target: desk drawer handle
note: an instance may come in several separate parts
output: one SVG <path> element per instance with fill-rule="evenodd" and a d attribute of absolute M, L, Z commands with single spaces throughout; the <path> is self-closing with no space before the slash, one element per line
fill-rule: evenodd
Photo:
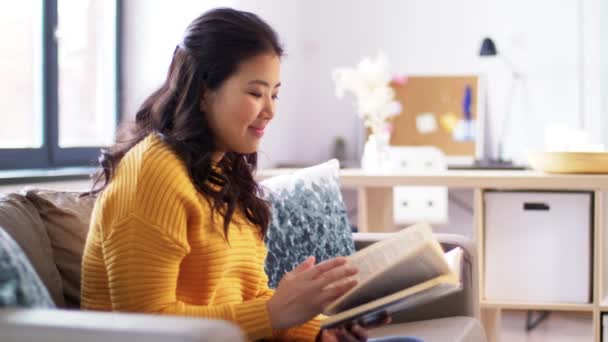
<path fill-rule="evenodd" d="M 544 211 L 548 211 L 550 210 L 550 206 L 544 203 L 529 202 L 525 202 L 522 209 L 527 210 Z"/>

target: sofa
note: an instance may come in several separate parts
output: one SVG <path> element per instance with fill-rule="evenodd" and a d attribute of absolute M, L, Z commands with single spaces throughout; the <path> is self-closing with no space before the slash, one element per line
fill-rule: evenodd
<path fill-rule="evenodd" d="M 237 326 L 229 322 L 171 316 L 149 315 L 108 312 L 79 311 L 80 264 L 93 203 L 93 198 L 83 197 L 77 192 L 65 192 L 40 189 L 26 189 L 19 192 L 0 194 L 0 225 L 21 248 L 54 302 L 56 308 L 0 308 L 0 329 L 3 341 L 157 341 L 241 341 L 245 338 Z M 391 324 L 369 331 L 372 337 L 403 335 L 419 337 L 425 341 L 444 341 L 485 342 L 486 338 L 478 319 L 479 313 L 475 251 L 470 240 L 460 236 L 436 234 L 445 251 L 460 245 L 465 250 L 465 261 L 463 265 L 463 290 L 442 299 L 394 316 Z M 353 233 L 356 248 L 360 249 L 388 236 L 387 234 Z"/>

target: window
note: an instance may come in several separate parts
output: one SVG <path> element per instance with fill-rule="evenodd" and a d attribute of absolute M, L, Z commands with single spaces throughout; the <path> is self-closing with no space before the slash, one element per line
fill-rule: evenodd
<path fill-rule="evenodd" d="M 118 119 L 120 67 L 119 62 L 120 0 L 22 0 L 12 3 L 11 10 L 0 12 L 0 100 L 0 169 L 33 168 L 45 168 L 65 166 L 91 166 L 98 156 L 100 147 L 112 144 Z"/>

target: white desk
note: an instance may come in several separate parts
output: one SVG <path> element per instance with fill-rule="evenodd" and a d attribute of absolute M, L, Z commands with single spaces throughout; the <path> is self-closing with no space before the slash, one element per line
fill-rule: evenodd
<path fill-rule="evenodd" d="M 383 232 L 393 229 L 393 203 L 392 187 L 397 185 L 416 186 L 443 186 L 455 188 L 472 188 L 475 192 L 474 202 L 475 232 L 478 254 L 479 289 L 481 308 L 481 320 L 491 341 L 497 341 L 500 324 L 500 309 L 509 309 L 589 312 L 593 318 L 593 334 L 595 342 L 600 342 L 601 322 L 602 312 L 608 312 L 608 251 L 604 252 L 604 246 L 608 246 L 608 228 L 605 223 L 604 215 L 608 202 L 605 198 L 608 187 L 608 175 L 567 175 L 545 174 L 533 171 L 454 170 L 432 173 L 408 173 L 404 172 L 380 173 L 371 173 L 356 169 L 345 169 L 340 171 L 340 179 L 343 187 L 358 189 L 358 226 L 361 231 Z M 593 192 L 593 219 L 592 302 L 588 304 L 523 303 L 505 302 L 491 302 L 484 299 L 484 212 L 483 195 L 485 190 L 556 190 L 589 191 Z M 292 172 L 288 169 L 263 170 L 257 175 L 259 179 Z"/>

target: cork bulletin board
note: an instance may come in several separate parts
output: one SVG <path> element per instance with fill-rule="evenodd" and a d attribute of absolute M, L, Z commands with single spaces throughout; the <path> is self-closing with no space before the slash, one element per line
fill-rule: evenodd
<path fill-rule="evenodd" d="M 402 113 L 393 118 L 393 132 L 391 138 L 391 145 L 426 146 L 435 146 L 441 149 L 446 156 L 463 157 L 475 157 L 476 152 L 478 107 L 478 76 L 416 76 L 394 81 L 391 85 L 395 91 L 397 100 L 401 103 Z"/>

